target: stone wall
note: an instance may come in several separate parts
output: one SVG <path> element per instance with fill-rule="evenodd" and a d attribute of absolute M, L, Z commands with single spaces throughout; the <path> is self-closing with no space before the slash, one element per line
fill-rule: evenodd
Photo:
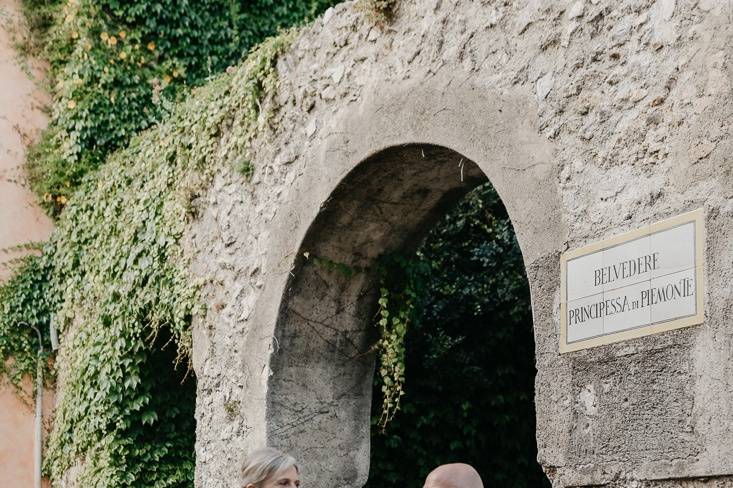
<path fill-rule="evenodd" d="M 290 450 L 302 461 L 306 485 L 321 488 L 359 488 L 368 478 L 370 384 L 374 358 L 369 355 L 375 282 L 369 268 L 379 253 L 415 244 L 426 226 L 465 190 L 485 176 L 492 182 L 506 205 L 519 240 L 530 280 L 536 341 L 536 395 L 539 459 L 554 486 L 728 486 L 733 472 L 733 330 L 730 317 L 733 310 L 733 165 L 732 28 L 730 3 L 721 0 L 503 2 L 403 0 L 392 24 L 374 27 L 351 2 L 330 10 L 303 33 L 279 63 L 281 84 L 271 130 L 254 143 L 254 177 L 249 183 L 233 169 L 218 174 L 210 191 L 196 202 L 200 214 L 185 237 L 193 272 L 203 280 L 207 315 L 194 325 L 194 365 L 197 375 L 197 487 L 233 487 L 244 452 L 267 442 Z M 674 215 L 702 207 L 706 218 L 705 323 L 699 326 L 564 355 L 558 353 L 560 253 Z M 353 275 L 321 265 L 326 262 L 343 264 Z"/>

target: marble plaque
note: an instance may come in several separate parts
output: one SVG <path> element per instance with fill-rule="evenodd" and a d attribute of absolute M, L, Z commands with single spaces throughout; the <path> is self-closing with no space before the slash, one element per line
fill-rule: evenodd
<path fill-rule="evenodd" d="M 561 257 L 561 307 L 560 352 L 564 353 L 703 323 L 703 211 L 700 209 L 564 253 Z"/>

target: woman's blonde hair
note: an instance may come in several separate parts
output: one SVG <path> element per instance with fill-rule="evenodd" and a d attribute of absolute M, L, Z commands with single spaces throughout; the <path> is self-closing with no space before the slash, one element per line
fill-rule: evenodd
<path fill-rule="evenodd" d="M 274 478 L 281 473 L 293 467 L 299 472 L 295 459 L 291 456 L 273 448 L 265 447 L 252 452 L 246 457 L 242 470 L 244 487 L 251 484 L 258 488 L 266 481 Z"/>

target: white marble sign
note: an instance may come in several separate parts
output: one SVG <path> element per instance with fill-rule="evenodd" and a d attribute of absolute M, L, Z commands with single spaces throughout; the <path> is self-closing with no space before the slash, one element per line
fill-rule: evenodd
<path fill-rule="evenodd" d="M 560 352 L 564 353 L 702 323 L 703 317 L 702 287 L 703 265 L 703 210 L 696 210 L 631 232 L 564 253 L 561 258 L 561 311 Z"/>

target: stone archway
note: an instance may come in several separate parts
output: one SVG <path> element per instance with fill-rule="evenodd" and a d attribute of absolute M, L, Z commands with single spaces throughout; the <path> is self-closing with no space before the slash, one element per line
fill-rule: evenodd
<path fill-rule="evenodd" d="M 370 390 L 373 371 L 372 357 L 358 357 L 366 352 L 373 335 L 370 319 L 374 312 L 374 281 L 368 272 L 339 277 L 338 268 L 325 279 L 314 259 L 366 269 L 380 253 L 411 244 L 416 246 L 423 231 L 468 189 L 489 177 L 507 206 L 529 269 L 534 279 L 551 277 L 559 253 L 537 259 L 555 244 L 560 231 L 557 201 L 551 181 L 550 147 L 526 133 L 531 123 L 532 100 L 498 96 L 471 90 L 453 90 L 451 96 L 439 95 L 429 85 L 402 87 L 386 99 L 374 100 L 373 113 L 347 113 L 342 125 L 351 134 L 360 132 L 364 138 L 343 140 L 342 133 L 326 140 L 318 150 L 318 161 L 297 185 L 305 198 L 318 189 L 317 207 L 299 203 L 293 213 L 308 223 L 299 246 L 287 234 L 287 281 L 281 283 L 282 296 L 270 298 L 278 303 L 273 330 L 264 414 L 266 442 L 296 452 L 307 466 L 306 482 L 320 486 L 360 487 L 368 479 Z M 445 104 L 443 121 L 420 115 L 438 98 Z M 548 328 L 554 327 L 549 316 L 534 316 Z M 332 158 L 347 154 L 356 155 L 336 163 Z M 542 282 L 529 280 L 533 291 Z M 483 134 L 486 140 L 479 142 L 475 134 Z M 497 116 L 494 120 L 481 117 L 485 114 Z M 540 304 L 549 297 L 534 297 Z M 329 184 L 325 193 L 323 176 Z"/>
<path fill-rule="evenodd" d="M 552 170 L 548 145 L 529 136 L 531 101 L 457 89 L 441 99 L 447 108 L 441 112 L 445 120 L 416 117 L 438 95 L 429 84 L 418 87 L 402 87 L 387 99 L 374 100 L 373 113 L 347 113 L 342 126 L 353 124 L 362 137 L 345 141 L 340 134 L 325 140 L 310 168 L 296 183 L 296 201 L 286 215 L 299 222 L 300 243 L 289 233 L 282 235 L 287 273 L 278 277 L 281 296 L 267 299 L 280 304 L 255 319 L 260 323 L 274 321 L 269 367 L 264 413 L 266 442 L 292 449 L 309 466 L 306 480 L 329 486 L 361 487 L 368 475 L 370 386 L 373 372 L 372 357 L 358 358 L 369 348 L 374 299 L 373 277 L 366 273 L 340 277 L 338 269 L 325 280 L 315 259 L 364 269 L 382 252 L 417 243 L 422 232 L 467 190 L 490 175 L 514 222 L 529 267 L 554 266 L 557 255 L 537 261 L 560 232 L 557 202 L 549 176 Z M 498 118 L 490 121 L 482 117 L 481 107 Z M 466 117 L 466 106 L 471 106 L 475 118 Z M 502 134 L 490 135 L 486 125 Z M 484 134 L 487 140 L 478 142 L 476 134 Z M 279 289 L 267 283 L 264 291 Z M 532 275 L 549 277 L 549 271 Z M 545 316 L 545 327 L 553 327 Z M 526 118 L 515 119 L 520 112 Z"/>
<path fill-rule="evenodd" d="M 303 244 L 321 241 L 310 233 L 331 196 L 364 163 L 414 144 L 450 149 L 476 164 L 496 188 L 512 220 L 523 255 L 531 290 L 535 337 L 537 437 L 540 462 L 556 486 L 607 486 L 642 482 L 652 486 L 678 486 L 676 480 L 731 475 L 733 467 L 729 314 L 730 308 L 730 144 L 730 23 L 722 2 L 522 2 L 503 5 L 455 0 L 404 2 L 392 26 L 383 33 L 370 27 L 352 4 L 340 5 L 305 30 L 278 63 L 280 110 L 267 120 L 270 130 L 252 144 L 254 176 L 250 183 L 229 167 L 218 174 L 185 238 L 193 272 L 205 280 L 201 295 L 208 306 L 206 316 L 194 324 L 194 368 L 197 374 L 197 486 L 229 487 L 235 482 L 243 452 L 268 442 L 288 443 L 287 420 L 328 419 L 307 401 L 300 411 L 286 411 L 306 384 L 287 382 L 288 359 L 279 336 L 290 323 L 288 291 L 301 270 Z M 559 253 L 696 208 L 705 208 L 707 232 L 705 325 L 560 356 L 559 351 Z M 334 467 L 346 479 L 360 481 L 365 475 L 366 452 L 363 446 L 347 456 L 354 468 Z M 300 452 L 305 464 L 319 465 L 319 454 Z M 350 258 L 334 252 L 332 260 Z"/>
<path fill-rule="evenodd" d="M 368 469 L 368 414 L 372 363 L 366 360 L 331 387 L 323 384 L 336 376 L 345 349 L 354 357 L 368 348 L 369 286 L 368 273 L 331 283 L 332 293 L 344 289 L 343 311 L 333 295 L 321 305 L 343 314 L 359 311 L 361 319 L 320 340 L 318 347 L 312 342 L 315 332 L 306 321 L 312 311 L 300 309 L 298 303 L 310 301 L 318 290 L 307 285 L 318 280 L 318 266 L 308 267 L 304 254 L 362 268 L 386 248 L 398 247 L 416 238 L 445 207 L 487 176 L 508 208 L 527 267 L 533 303 L 538 351 L 552 349 L 552 294 L 543 289 L 557 286 L 551 272 L 558 264 L 562 225 L 550 144 L 532 132 L 536 117 L 532 112 L 534 105 L 529 94 L 501 94 L 468 86 L 447 91 L 442 89 L 450 79 L 435 77 L 418 85 L 407 83 L 384 87 L 358 107 L 348 107 L 329 120 L 338 130 L 322 135 L 299 156 L 303 168 L 269 222 L 245 209 L 242 222 L 226 230 L 235 241 L 230 247 L 234 257 L 241 240 L 235 235 L 247 235 L 250 242 L 241 252 L 250 253 L 252 248 L 267 249 L 258 260 L 251 256 L 246 267 L 235 258 L 238 276 L 250 276 L 249 285 L 235 286 L 237 278 L 221 278 L 235 288 L 229 298 L 213 289 L 206 301 L 214 304 L 234 301 L 235 309 L 221 315 L 231 325 L 246 317 L 243 333 L 222 324 L 208 331 L 199 326 L 194 330 L 194 363 L 199 381 L 197 445 L 207 444 L 231 462 L 210 459 L 199 446 L 197 478 L 208 477 L 206 487 L 236 477 L 231 441 L 244 453 L 250 445 L 273 444 L 292 447 L 309 467 L 307 480 L 311 485 L 357 487 L 366 480 Z M 383 197 L 403 197 L 383 223 L 370 215 L 372 228 L 357 229 L 345 239 L 323 240 L 323 231 L 334 225 L 345 225 L 360 211 L 378 212 L 378 207 L 369 204 L 370 181 L 379 181 Z M 233 420 L 202 405 L 202 401 L 237 406 L 236 437 L 217 441 L 201 430 Z M 300 440 L 321 429 L 329 449 L 302 449 Z M 207 377 L 220 386 L 225 381 L 238 386 L 205 394 Z M 221 202 L 207 210 L 230 208 L 235 215 L 240 204 Z M 255 194 L 245 198 L 244 206 L 267 205 Z M 348 337 L 354 343 L 331 348 L 325 342 Z M 211 225 L 216 216 L 203 214 L 200 225 Z M 274 185 L 264 179 L 258 183 L 272 193 Z M 331 404 L 334 391 L 348 395 Z M 228 192 L 215 187 L 219 199 Z M 221 420 L 206 420 L 209 415 L 221 415 Z M 420 212 L 406 212 L 417 203 Z M 293 297 L 293 288 L 307 293 Z M 212 266 L 210 259 L 195 266 Z M 370 231 L 380 237 L 370 242 Z M 215 338 L 225 332 L 230 339 Z M 232 344 L 236 334 L 245 336 Z M 304 337 L 296 331 L 310 330 Z M 216 355 L 224 361 L 211 362 Z"/>
<path fill-rule="evenodd" d="M 268 438 L 271 443 L 307 456 L 308 472 L 324 486 L 363 486 L 368 474 L 371 396 L 374 356 L 369 350 L 375 341 L 374 318 L 377 288 L 375 262 L 381 254 L 417 246 L 426 230 L 468 190 L 485 180 L 476 164 L 447 148 L 425 145 L 408 145 L 386 149 L 363 162 L 347 175 L 328 199 L 303 241 L 283 301 L 275 333 L 278 352 L 272 356 L 268 403 Z"/>

